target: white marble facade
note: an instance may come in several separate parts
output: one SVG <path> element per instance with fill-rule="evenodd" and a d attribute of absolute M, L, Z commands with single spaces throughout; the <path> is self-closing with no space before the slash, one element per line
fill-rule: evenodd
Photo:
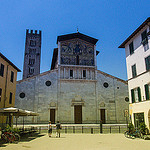
<path fill-rule="evenodd" d="M 38 117 L 26 117 L 25 120 L 28 123 L 47 123 L 50 119 L 53 123 L 58 120 L 62 123 L 99 123 L 101 119 L 105 123 L 126 123 L 125 111 L 128 110 L 128 102 L 125 101 L 125 99 L 128 95 L 127 82 L 116 77 L 110 75 L 101 71 L 97 70 L 96 63 L 96 50 L 95 45 L 96 43 L 89 41 L 90 37 L 85 37 L 81 34 L 76 33 L 72 35 L 74 44 L 76 39 L 81 41 L 74 45 L 70 46 L 74 50 L 65 53 L 64 49 L 62 53 L 62 44 L 65 48 L 67 42 L 71 43 L 70 35 L 66 37 L 58 37 L 58 49 L 55 59 L 52 60 L 53 67 L 51 67 L 51 70 L 29 78 L 21 80 L 17 82 L 16 93 L 16 97 L 15 106 L 24 109 L 32 110 L 40 114 Z M 89 53 L 82 51 L 82 55 L 81 52 L 82 48 L 86 49 L 86 45 L 78 45 L 83 42 L 86 43 Z M 17 120 L 22 122 L 22 117 Z M 90 62 L 87 61 L 89 56 Z M 80 47 L 80 51 L 76 48 Z M 70 58 L 74 58 L 73 62 Z M 75 61 L 79 61 L 77 65 Z M 67 63 L 71 62 L 72 64 Z"/>

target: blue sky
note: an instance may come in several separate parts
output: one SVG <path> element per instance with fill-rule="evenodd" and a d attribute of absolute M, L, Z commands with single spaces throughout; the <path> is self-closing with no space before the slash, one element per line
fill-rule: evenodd
<path fill-rule="evenodd" d="M 46 71 L 50 69 L 52 57 L 53 49 L 57 47 L 56 40 L 57 40 L 57 36 L 71 33 L 75 33 L 78 26 L 79 32 L 98 39 L 100 40 L 97 43 L 97 48 L 100 52 L 97 58 L 97 63 L 98 69 L 107 73 L 113 75 L 122 79 L 127 80 L 125 53 L 125 49 L 119 49 L 118 47 L 138 26 L 150 16 L 150 1 L 146 0 L 78 0 L 0 0 L 0 52 L 13 62 L 22 72 L 18 74 L 18 80 L 22 79 L 23 68 L 23 64 L 25 45 L 25 37 L 26 29 L 42 30 L 42 39 L 41 72 Z"/>

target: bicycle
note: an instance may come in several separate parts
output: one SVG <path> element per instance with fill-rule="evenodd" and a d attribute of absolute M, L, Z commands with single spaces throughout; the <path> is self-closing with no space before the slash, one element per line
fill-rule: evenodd
<path fill-rule="evenodd" d="M 1 138 L 3 140 L 6 142 L 7 142 L 11 143 L 20 141 L 20 135 L 16 133 L 9 132 L 5 131 L 2 131 Z"/>
<path fill-rule="evenodd" d="M 139 130 L 131 131 L 127 130 L 129 131 L 125 131 L 125 134 L 124 132 L 125 137 L 130 138 L 144 138 L 144 137 L 143 133 Z"/>

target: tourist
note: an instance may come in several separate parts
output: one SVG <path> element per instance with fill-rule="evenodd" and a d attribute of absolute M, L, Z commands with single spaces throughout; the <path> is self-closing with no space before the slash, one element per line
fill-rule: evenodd
<path fill-rule="evenodd" d="M 52 134 L 52 128 L 51 121 L 49 121 L 48 128 L 48 134 L 50 138 Z"/>
<path fill-rule="evenodd" d="M 60 134 L 61 124 L 58 122 L 60 121 L 57 121 L 56 126 L 56 137 L 58 137 L 58 134 L 60 138 Z"/>

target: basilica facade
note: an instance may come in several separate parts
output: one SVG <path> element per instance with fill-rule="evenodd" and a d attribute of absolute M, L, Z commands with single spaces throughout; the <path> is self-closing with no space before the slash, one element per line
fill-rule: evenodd
<path fill-rule="evenodd" d="M 57 43 L 58 47 L 54 49 L 53 54 L 51 65 L 51 69 L 43 73 L 26 78 L 17 82 L 16 91 L 16 98 L 15 103 L 16 107 L 33 111 L 39 113 L 39 116 L 34 118 L 26 117 L 25 121 L 29 123 L 47 123 L 50 119 L 54 123 L 58 120 L 62 123 L 75 123 L 79 124 L 84 123 L 99 123 L 101 119 L 103 123 L 126 123 L 126 117 L 125 112 L 128 112 L 128 103 L 127 99 L 128 95 L 127 82 L 123 80 L 103 72 L 97 69 L 97 61 L 96 57 L 99 53 L 96 49 L 96 44 L 98 40 L 89 36 L 77 32 L 72 34 L 62 35 L 57 37 Z"/>

